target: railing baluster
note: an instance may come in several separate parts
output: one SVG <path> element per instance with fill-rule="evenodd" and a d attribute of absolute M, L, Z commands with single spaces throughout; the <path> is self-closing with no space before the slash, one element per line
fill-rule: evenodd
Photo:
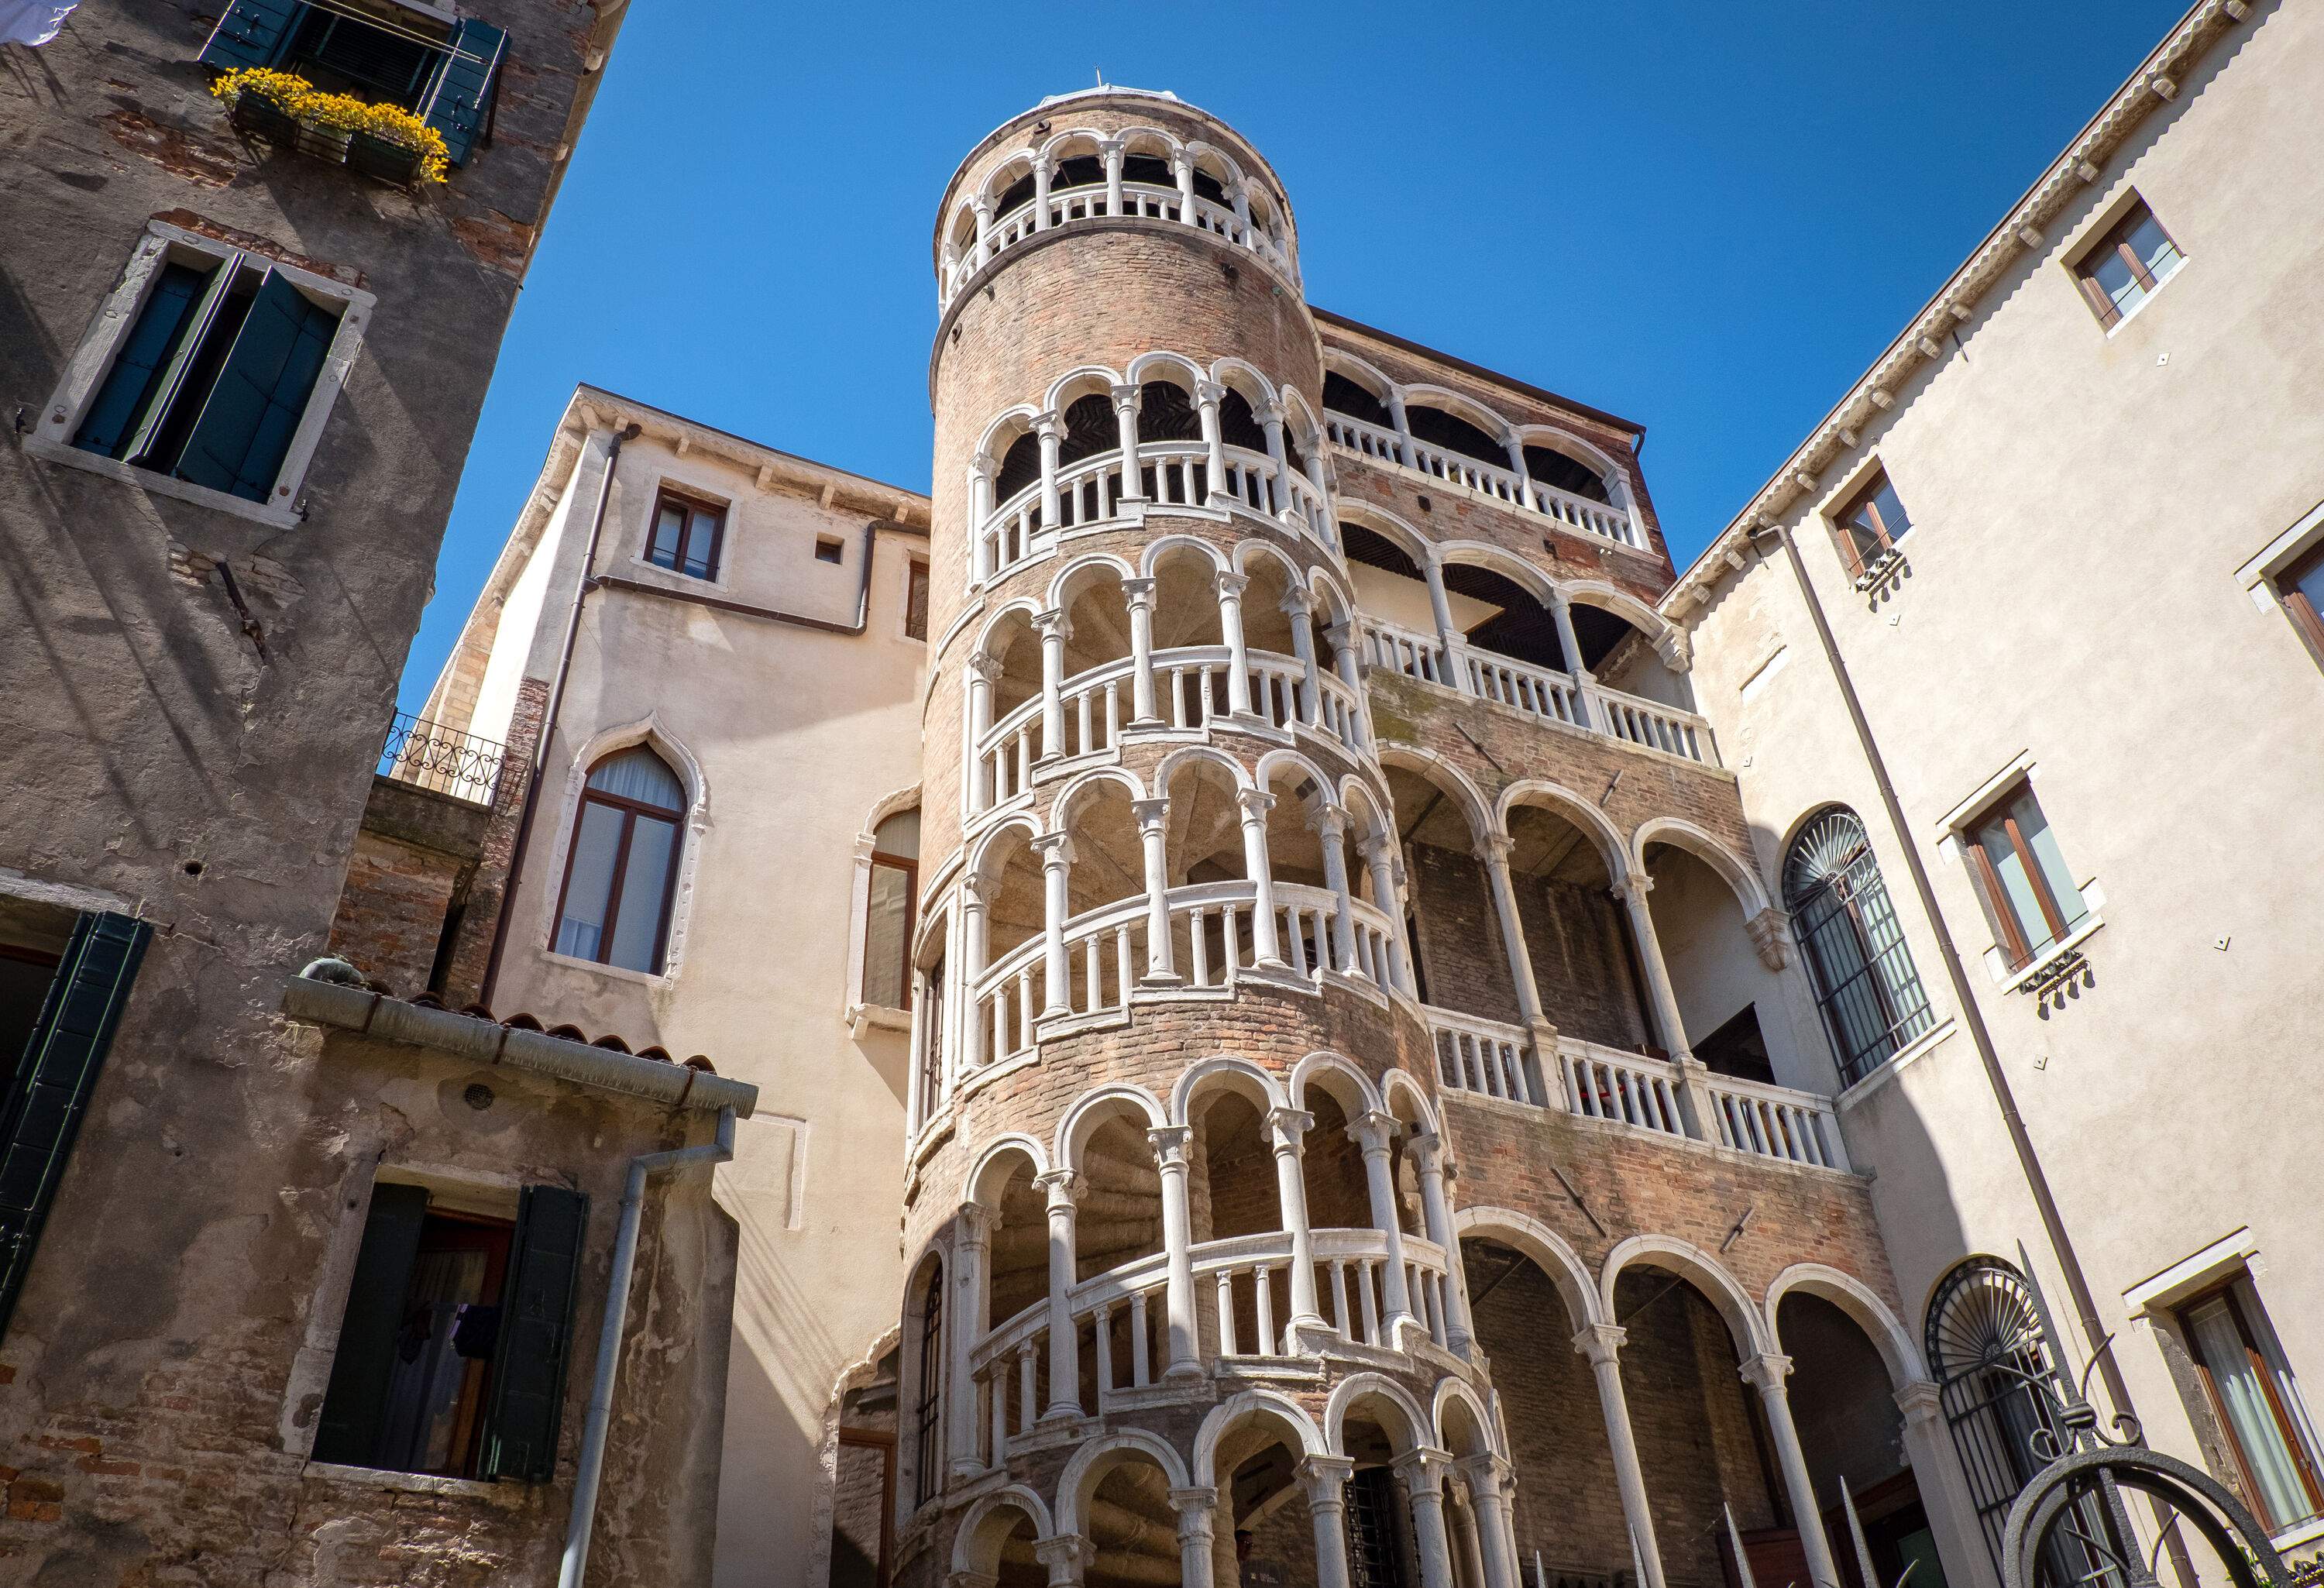
<path fill-rule="evenodd" d="M 1220 1354 L 1222 1358 L 1238 1354 L 1236 1345 L 1231 1269 L 1222 1269 L 1218 1274 L 1216 1283 L 1217 1325 Z"/>

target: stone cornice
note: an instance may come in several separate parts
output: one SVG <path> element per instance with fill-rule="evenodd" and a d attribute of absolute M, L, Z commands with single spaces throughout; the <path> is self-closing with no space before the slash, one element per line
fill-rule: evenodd
<path fill-rule="evenodd" d="M 1741 552 L 1753 529 L 1775 523 L 1802 498 L 1821 488 L 1821 474 L 1868 439 L 1923 365 L 1942 359 L 1944 340 L 2017 265 L 2022 255 L 2049 247 L 2051 226 L 2100 177 L 2108 160 L 2156 107 L 2176 97 L 2190 69 L 2218 38 L 2250 14 L 2247 0 L 2199 0 L 1888 346 L 1664 596 L 1659 605 L 1666 615 L 1681 621 L 1701 605 L 1728 571 L 1743 566 Z"/>

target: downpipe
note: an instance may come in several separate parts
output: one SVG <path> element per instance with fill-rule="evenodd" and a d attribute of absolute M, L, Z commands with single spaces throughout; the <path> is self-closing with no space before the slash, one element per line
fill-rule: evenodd
<path fill-rule="evenodd" d="M 595 1369 L 578 1458 L 568 1533 L 560 1567 L 558 1588 L 580 1588 L 588 1556 L 635 1260 L 646 1184 L 652 1174 L 700 1163 L 717 1164 L 733 1159 L 735 1109 L 729 1106 L 720 1109 L 715 1141 L 699 1146 L 643 1154 L 632 1159 L 622 1200 Z"/>

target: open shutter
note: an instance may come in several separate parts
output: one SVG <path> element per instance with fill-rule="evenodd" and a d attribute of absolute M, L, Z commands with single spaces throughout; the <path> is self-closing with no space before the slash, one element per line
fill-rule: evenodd
<path fill-rule="evenodd" d="M 204 293 L 206 273 L 191 266 L 171 263 L 164 266 L 73 439 L 76 447 L 114 457 L 124 457 L 126 441 L 161 384 L 165 369 L 171 365 Z"/>
<path fill-rule="evenodd" d="M 41 1013 L 0 1104 L 0 1337 L 5 1334 L 85 1110 L 150 936 L 150 925 L 115 913 L 79 916 L 47 993 Z"/>
<path fill-rule="evenodd" d="M 471 18 L 459 23 L 450 51 L 439 69 L 422 112 L 424 120 L 444 136 L 451 163 L 465 165 L 485 119 L 485 108 L 496 70 L 507 47 L 504 31 Z"/>
<path fill-rule="evenodd" d="M 312 1451 L 313 1460 L 366 1466 L 375 1459 L 389 1384 L 397 1360 L 396 1344 L 429 1198 L 425 1187 L 383 1182 L 374 1186 Z"/>
<path fill-rule="evenodd" d="M 261 503 L 267 502 L 337 328 L 336 317 L 308 300 L 288 280 L 271 271 L 262 284 L 192 428 L 175 472 L 183 479 Z"/>
<path fill-rule="evenodd" d="M 549 1185 L 524 1187 L 502 1304 L 502 1327 L 493 1359 L 492 1396 L 483 1445 L 481 1476 L 530 1482 L 550 1482 L 554 1472 L 581 1253 L 586 1227 L 588 1199 L 581 1194 Z"/>
<path fill-rule="evenodd" d="M 199 62 L 225 70 L 271 66 L 278 58 L 307 6 L 299 0 L 232 0 L 199 55 Z"/>

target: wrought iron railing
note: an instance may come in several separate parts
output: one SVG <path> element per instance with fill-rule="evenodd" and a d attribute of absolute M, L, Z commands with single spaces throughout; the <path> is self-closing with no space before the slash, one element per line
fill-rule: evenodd
<path fill-rule="evenodd" d="M 504 744 L 452 730 L 399 711 L 392 719 L 376 768 L 380 776 L 425 788 L 460 800 L 489 808 L 493 804 L 507 754 Z"/>

